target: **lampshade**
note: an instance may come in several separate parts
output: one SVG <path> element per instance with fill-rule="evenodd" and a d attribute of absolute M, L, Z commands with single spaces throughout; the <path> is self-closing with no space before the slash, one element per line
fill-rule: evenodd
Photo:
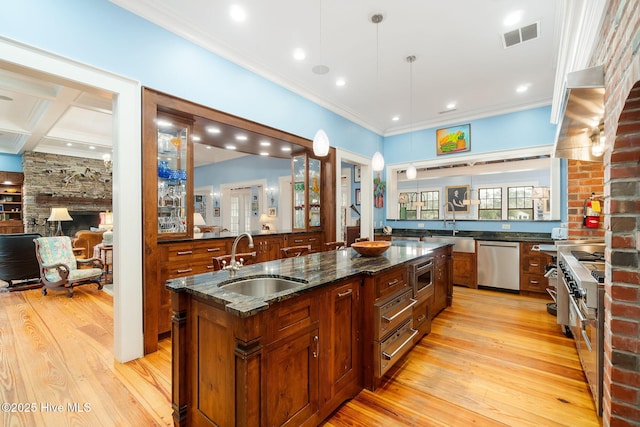
<path fill-rule="evenodd" d="M 313 140 L 313 151 L 315 155 L 320 157 L 325 156 L 328 154 L 330 146 L 329 139 L 327 135 L 323 129 L 319 129 L 316 133 Z"/>
<path fill-rule="evenodd" d="M 270 222 L 270 219 L 267 214 L 263 213 L 261 215 L 259 219 L 260 223 L 266 223 Z"/>
<path fill-rule="evenodd" d="M 382 171 L 384 168 L 384 159 L 381 153 L 377 151 L 378 152 L 375 152 L 372 158 L 372 167 L 374 171 Z"/>
<path fill-rule="evenodd" d="M 196 212 L 193 214 L 194 226 L 202 226 L 206 225 L 206 223 L 201 213 L 197 212 Z"/>
<path fill-rule="evenodd" d="M 406 175 L 407 179 L 413 180 L 414 179 L 417 177 L 417 170 L 413 163 L 411 163 L 407 169 L 406 171 Z"/>
<path fill-rule="evenodd" d="M 99 228 L 105 228 L 112 227 L 113 225 L 113 213 L 107 210 L 106 212 L 101 212 L 100 215 L 100 220 Z"/>
<path fill-rule="evenodd" d="M 69 214 L 67 208 L 52 208 L 51 211 L 50 215 L 48 219 L 49 222 L 56 221 L 72 221 L 73 219 Z"/>

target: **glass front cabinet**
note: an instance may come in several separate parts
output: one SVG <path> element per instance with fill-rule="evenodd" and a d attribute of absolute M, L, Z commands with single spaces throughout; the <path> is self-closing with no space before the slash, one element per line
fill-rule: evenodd
<path fill-rule="evenodd" d="M 321 176 L 321 161 L 304 153 L 293 156 L 292 161 L 293 191 L 293 210 L 292 214 L 293 220 L 293 229 L 297 230 L 321 227 L 321 185 L 322 181 Z"/>

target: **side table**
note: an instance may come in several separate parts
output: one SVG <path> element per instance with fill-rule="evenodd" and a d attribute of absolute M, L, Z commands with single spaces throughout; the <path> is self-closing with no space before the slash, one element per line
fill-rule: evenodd
<path fill-rule="evenodd" d="M 105 283 L 109 284 L 113 283 L 113 273 L 112 269 L 113 265 L 113 246 L 100 243 L 94 247 L 94 258 L 97 258 L 101 260 L 103 264 L 104 278 Z"/>

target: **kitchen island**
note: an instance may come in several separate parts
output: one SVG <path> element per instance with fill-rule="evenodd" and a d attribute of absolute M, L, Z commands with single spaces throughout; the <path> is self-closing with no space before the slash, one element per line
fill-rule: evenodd
<path fill-rule="evenodd" d="M 446 261 L 439 284 L 450 305 L 452 292 L 450 268 L 451 246 L 447 244 L 415 242 L 411 244 L 393 245 L 381 257 L 363 258 L 352 249 L 316 253 L 305 256 L 261 263 L 243 267 L 232 280 L 227 271 L 195 275 L 167 281 L 167 287 L 172 293 L 172 388 L 175 425 L 247 426 L 252 425 L 316 425 L 333 412 L 341 403 L 357 394 L 363 388 L 376 389 L 388 368 L 411 349 L 419 333 L 411 312 L 417 302 L 413 301 L 409 265 L 416 260 L 441 257 Z M 231 281 L 266 277 L 284 278 L 295 284 L 290 289 L 259 297 L 244 295 L 223 289 Z M 426 307 L 430 319 L 437 312 Z"/>

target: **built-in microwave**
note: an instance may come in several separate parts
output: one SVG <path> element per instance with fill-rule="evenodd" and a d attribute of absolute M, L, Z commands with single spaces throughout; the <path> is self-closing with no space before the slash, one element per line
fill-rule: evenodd
<path fill-rule="evenodd" d="M 434 290 L 433 282 L 434 276 L 434 260 L 432 256 L 428 258 L 423 258 L 411 264 L 410 281 L 414 295 L 414 299 L 421 301 L 431 296 Z"/>

